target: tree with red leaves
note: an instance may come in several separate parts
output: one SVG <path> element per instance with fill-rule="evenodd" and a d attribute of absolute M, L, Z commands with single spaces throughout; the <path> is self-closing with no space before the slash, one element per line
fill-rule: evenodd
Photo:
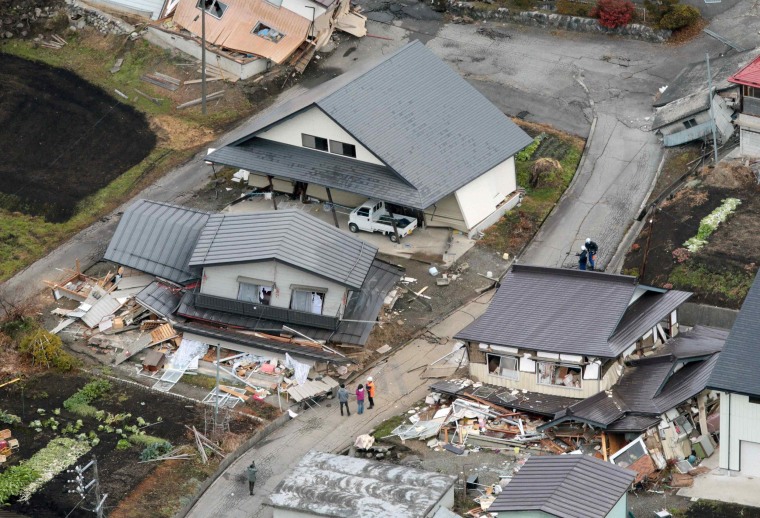
<path fill-rule="evenodd" d="M 598 18 L 600 24 L 604 27 L 612 29 L 626 25 L 632 20 L 635 9 L 633 3 L 627 0 L 599 0 L 591 14 L 594 17 Z"/>

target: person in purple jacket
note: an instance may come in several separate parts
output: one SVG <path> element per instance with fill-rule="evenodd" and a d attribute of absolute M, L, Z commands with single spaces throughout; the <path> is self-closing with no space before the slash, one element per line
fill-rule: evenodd
<path fill-rule="evenodd" d="M 359 384 L 356 391 L 357 407 L 357 414 L 363 414 L 364 408 L 365 392 L 363 384 Z"/>

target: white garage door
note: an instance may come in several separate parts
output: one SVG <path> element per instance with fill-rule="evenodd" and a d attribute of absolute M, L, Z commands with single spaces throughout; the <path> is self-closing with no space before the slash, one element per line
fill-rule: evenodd
<path fill-rule="evenodd" d="M 741 472 L 745 475 L 760 477 L 760 443 L 741 441 L 740 443 L 741 459 Z"/>

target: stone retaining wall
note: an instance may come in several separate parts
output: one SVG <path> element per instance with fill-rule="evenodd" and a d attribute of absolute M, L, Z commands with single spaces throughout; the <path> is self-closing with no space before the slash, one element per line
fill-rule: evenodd
<path fill-rule="evenodd" d="M 448 11 L 452 14 L 478 20 L 500 21 L 517 23 L 525 25 L 560 29 L 579 32 L 586 32 L 606 34 L 659 43 L 665 41 L 671 36 L 672 32 L 668 30 L 656 30 L 644 25 L 636 24 L 631 24 L 614 29 L 609 29 L 601 26 L 596 19 L 590 18 L 530 11 L 517 12 L 506 8 L 486 9 L 479 9 L 470 2 L 449 1 Z"/>

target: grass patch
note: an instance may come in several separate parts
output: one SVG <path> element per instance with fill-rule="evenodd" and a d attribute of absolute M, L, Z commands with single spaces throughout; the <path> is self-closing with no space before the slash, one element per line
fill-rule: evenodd
<path fill-rule="evenodd" d="M 406 415 L 403 414 L 401 415 L 394 416 L 380 424 L 377 428 L 372 434 L 376 439 L 381 439 L 391 434 L 394 429 L 406 421 Z"/>
<path fill-rule="evenodd" d="M 541 131 L 548 133 L 549 137 L 559 141 L 567 147 L 567 151 L 559 162 L 561 166 L 556 179 L 550 187 L 529 188 L 532 168 L 539 156 L 524 154 L 524 160 L 515 160 L 517 184 L 527 190 L 520 206 L 508 212 L 497 223 L 487 230 L 480 244 L 501 253 L 506 252 L 516 254 L 531 239 L 569 185 L 575 173 L 581 158 L 584 142 L 580 139 L 546 127 L 517 121 L 529 134 Z"/>
<path fill-rule="evenodd" d="M 191 385 L 210 390 L 214 389 L 216 385 L 216 379 L 213 377 L 200 374 L 193 375 L 185 374 L 180 379 L 180 381 L 185 383 Z M 230 383 L 226 380 L 220 379 L 220 383 L 226 385 L 235 385 L 235 383 Z"/>
<path fill-rule="evenodd" d="M 689 261 L 675 267 L 671 272 L 668 279 L 674 288 L 695 291 L 705 295 L 709 294 L 717 296 L 731 302 L 739 303 L 745 298 L 754 278 L 752 272 L 743 269 L 728 267 L 721 271 L 713 271 L 703 264 L 695 261 Z"/>
<path fill-rule="evenodd" d="M 90 403 L 100 398 L 110 391 L 112 385 L 106 380 L 95 380 L 86 384 L 85 386 L 63 402 L 63 407 L 75 414 L 84 417 L 96 417 L 98 410 Z"/>

